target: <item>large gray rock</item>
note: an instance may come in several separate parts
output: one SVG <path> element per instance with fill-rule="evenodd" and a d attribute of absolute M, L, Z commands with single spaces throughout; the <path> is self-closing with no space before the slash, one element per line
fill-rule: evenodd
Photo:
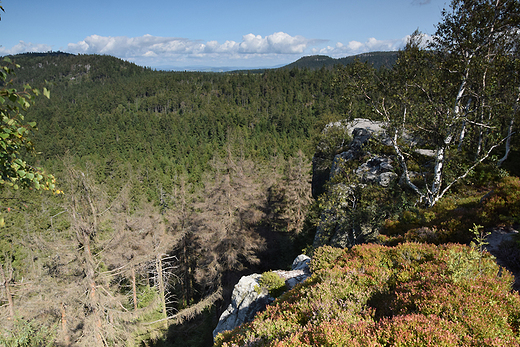
<path fill-rule="evenodd" d="M 350 131 L 354 131 L 354 129 L 358 128 L 362 128 L 367 130 L 374 134 L 383 134 L 384 132 L 384 127 L 385 123 L 384 122 L 374 121 L 368 119 L 360 118 L 355 118 L 354 120 L 348 123 L 348 127 Z"/>
<path fill-rule="evenodd" d="M 232 295 L 231 302 L 227 309 L 222 313 L 217 326 L 212 333 L 214 337 L 220 332 L 233 329 L 243 323 L 251 321 L 253 319 L 257 312 L 264 310 L 266 306 L 274 300 L 266 291 L 259 291 L 255 290 L 255 287 L 260 287 L 260 274 L 253 274 L 251 275 L 242 277 L 235 286 Z"/>
<path fill-rule="evenodd" d="M 251 275 L 242 277 L 235 286 L 232 295 L 231 302 L 227 309 L 222 313 L 217 326 L 212 333 L 215 338 L 218 333 L 228 330 L 231 330 L 243 323 L 253 320 L 257 312 L 263 311 L 267 305 L 276 300 L 268 294 L 267 290 L 257 290 L 260 286 L 260 279 L 263 275 L 257 274 Z M 291 271 L 285 271 L 279 270 L 273 271 L 283 278 L 288 289 L 292 288 L 297 284 L 302 282 L 310 276 L 310 272 L 309 268 L 310 258 L 305 255 L 299 255 L 293 262 Z"/>
<path fill-rule="evenodd" d="M 379 157 L 377 156 L 370 159 L 358 167 L 355 172 L 362 180 L 363 182 L 376 183 L 380 184 L 381 186 L 386 187 L 391 183 L 391 181 L 397 178 L 397 174 L 393 173 L 394 168 L 392 164 L 392 159 L 385 157 Z"/>
<path fill-rule="evenodd" d="M 308 271 L 311 258 L 309 256 L 302 254 L 301 254 L 294 260 L 292 265 L 291 268 L 293 270 L 301 270 Z"/>
<path fill-rule="evenodd" d="M 325 191 L 324 187 L 326 183 L 335 173 L 339 163 L 359 157 L 362 152 L 363 145 L 372 137 L 377 137 L 382 143 L 386 145 L 391 142 L 384 132 L 384 123 L 361 118 L 357 118 L 351 121 L 344 120 L 327 124 L 321 133 L 329 139 L 319 143 L 312 161 L 313 172 L 312 179 L 312 194 L 315 199 Z M 331 140 L 337 142 L 330 142 Z M 339 155 L 334 157 L 337 153 Z"/>

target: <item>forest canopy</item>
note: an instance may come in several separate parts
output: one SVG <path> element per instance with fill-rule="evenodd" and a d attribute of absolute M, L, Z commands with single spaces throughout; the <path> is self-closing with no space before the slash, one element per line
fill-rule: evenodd
<path fill-rule="evenodd" d="M 0 273 L 3 290 L 0 300 L 0 343 L 8 344 L 29 335 L 34 346 L 56 343 L 67 346 L 148 345 L 204 346 L 213 343 L 211 332 L 241 274 L 288 268 L 297 254 L 316 251 L 314 278 L 299 288 L 322 295 L 318 287 L 334 286 L 340 297 L 305 304 L 305 319 L 295 318 L 296 323 L 278 337 L 338 340 L 333 323 L 323 335 L 316 326 L 311 337 L 293 329 L 303 322 L 332 322 L 319 304 L 326 305 L 350 323 L 365 321 L 358 331 L 376 331 L 382 344 L 388 343 L 385 326 L 396 327 L 425 324 L 425 318 L 414 313 L 413 293 L 438 295 L 428 277 L 456 291 L 477 290 L 476 275 L 490 285 L 482 300 L 502 298 L 518 302 L 518 297 L 510 294 L 510 275 L 496 279 L 497 265 L 472 247 L 405 244 L 392 249 L 384 245 L 420 240 L 421 235 L 435 235 L 435 242 L 466 241 L 471 233 L 465 224 L 478 218 L 490 225 L 519 222 L 515 206 L 519 204 L 518 180 L 502 167 L 519 143 L 513 132 L 518 123 L 518 51 L 519 1 L 454 0 L 443 16 L 432 44 L 425 47 L 417 31 L 402 51 L 378 55 L 380 66 L 358 60 L 346 66 L 294 67 L 253 72 L 216 73 L 155 71 L 114 57 L 97 55 L 27 54 L 10 57 L 2 69 L 1 110 L 4 124 L 1 133 L 3 183 L 32 189 L 4 189 L 0 191 Z M 314 201 L 311 196 L 312 159 L 319 143 L 329 163 L 351 143 L 345 127 L 329 134 L 321 131 L 332 122 L 343 124 L 357 117 L 384 121 L 390 146 L 370 140 L 353 163 L 344 166 L 337 180 L 350 190 L 350 211 L 339 201 L 326 201 L 326 193 Z M 373 240 L 383 245 L 369 245 L 340 252 L 331 248 L 312 249 L 312 241 L 325 211 L 332 205 L 345 216 L 344 228 L 355 232 L 353 225 L 375 221 L 387 234 Z M 394 182 L 385 189 L 368 187 L 353 175 L 354 166 L 382 151 L 401 164 L 393 173 L 405 183 Z M 508 306 L 500 321 L 508 324 L 495 336 L 486 329 L 486 313 L 473 306 L 479 313 L 477 343 L 495 338 L 508 342 L 517 338 L 517 310 Z M 369 299 L 365 286 L 346 293 L 345 275 L 376 286 Z M 272 326 L 259 321 L 241 328 L 245 335 L 256 329 L 268 340 Z M 439 314 L 438 327 L 469 334 L 468 327 L 456 324 Z M 369 270 L 386 276 L 371 277 L 363 260 L 375 256 L 381 264 Z M 298 293 L 292 292 L 277 304 L 297 307 Z M 220 337 L 221 344 L 247 341 L 244 337 L 228 334 Z M 366 302 L 355 317 L 346 314 L 344 308 Z M 471 323 L 463 309 L 454 319 Z M 47 194 L 36 189 L 62 190 L 64 194 Z M 489 198 L 480 200 L 493 186 L 497 191 Z M 355 264 L 346 275 L 338 267 Z M 279 314 L 275 306 L 261 317 Z M 487 166 L 476 174 L 473 169 L 484 162 Z M 357 326 L 343 324 L 350 335 Z M 399 312 L 412 315 L 391 320 Z M 35 97 L 40 89 L 49 98 Z M 461 196 L 448 196 L 454 187 Z M 420 198 L 418 204 L 409 197 L 413 194 Z M 453 265 L 462 259 L 465 267 Z M 467 198 L 467 191 L 478 192 Z"/>

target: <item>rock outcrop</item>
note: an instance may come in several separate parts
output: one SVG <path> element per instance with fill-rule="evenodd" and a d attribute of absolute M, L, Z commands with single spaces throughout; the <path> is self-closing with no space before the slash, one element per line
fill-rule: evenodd
<path fill-rule="evenodd" d="M 227 309 L 222 313 L 217 326 L 212 333 L 214 337 L 220 332 L 232 329 L 243 323 L 251 321 L 257 312 L 264 310 L 266 306 L 274 300 L 268 293 L 255 290 L 255 287 L 259 287 L 261 275 L 259 274 L 254 274 L 242 277 L 235 286 L 232 295 L 231 302 Z"/>
<path fill-rule="evenodd" d="M 232 295 L 231 302 L 227 309 L 222 313 L 217 326 L 212 333 L 214 337 L 219 333 L 227 330 L 231 330 L 243 323 L 251 321 L 255 317 L 256 313 L 264 310 L 266 306 L 276 299 L 271 297 L 267 291 L 259 290 L 262 275 L 258 274 L 251 275 L 242 277 L 235 286 Z M 291 289 L 297 284 L 302 282 L 310 276 L 310 272 L 309 268 L 310 258 L 305 255 L 299 255 L 294 261 L 290 271 L 277 270 L 273 271 L 285 279 L 286 288 Z"/>
<path fill-rule="evenodd" d="M 384 145 L 391 146 L 391 140 L 386 136 L 383 126 L 383 122 L 372 121 L 367 119 L 357 118 L 350 122 L 344 121 L 340 121 L 328 124 L 324 129 L 322 133 L 323 137 L 335 137 L 338 143 L 331 144 L 327 141 L 319 144 L 313 160 L 313 168 L 312 189 L 313 197 L 317 198 L 320 194 L 324 192 L 324 185 L 330 178 L 336 174 L 340 163 L 359 158 L 365 153 L 363 147 L 367 144 L 369 140 L 375 138 Z M 381 181 L 386 183 L 388 176 Z M 380 173 L 385 173 L 388 171 L 384 171 Z"/>
<path fill-rule="evenodd" d="M 398 176 L 395 172 L 394 160 L 391 156 L 380 153 L 371 153 L 367 151 L 367 145 L 370 141 L 374 141 L 378 147 L 392 146 L 391 140 L 386 136 L 382 122 L 358 118 L 351 122 L 337 122 L 329 124 L 325 127 L 323 135 L 325 141 L 327 141 L 329 132 L 337 137 L 332 140 L 342 143 L 336 148 L 345 148 L 339 153 L 335 154 L 329 169 L 327 181 L 333 181 L 336 176 L 341 173 L 346 176 L 355 175 L 357 179 L 348 181 L 354 183 L 338 182 L 328 186 L 327 194 L 330 201 L 329 207 L 324 210 L 313 243 L 313 249 L 325 245 L 344 248 L 351 247 L 355 244 L 364 242 L 374 237 L 378 232 L 378 228 L 374 223 L 358 221 L 364 219 L 357 217 L 357 221 L 353 221 L 355 214 L 360 212 L 356 211 L 359 191 L 369 185 L 376 185 L 382 188 L 388 187 L 393 182 L 398 180 Z M 313 160 L 313 175 L 319 175 L 321 179 L 313 178 L 313 184 L 319 184 L 323 186 L 313 186 L 313 192 L 325 192 L 322 176 L 326 172 L 324 168 L 327 161 L 319 145 L 317 154 Z M 349 137 L 348 147 L 343 145 L 344 139 L 339 139 L 337 134 L 344 134 Z M 356 160 L 360 162 L 363 157 L 363 162 L 355 165 L 352 172 L 348 162 Z M 329 150 L 328 156 L 334 153 Z M 330 143 L 328 147 L 334 147 Z"/>
<path fill-rule="evenodd" d="M 361 178 L 362 182 L 373 183 L 379 184 L 383 187 L 388 187 L 392 181 L 396 179 L 399 176 L 393 172 L 394 166 L 392 165 L 393 161 L 391 158 L 387 157 L 374 156 L 364 163 L 358 167 L 355 171 L 356 175 Z"/>

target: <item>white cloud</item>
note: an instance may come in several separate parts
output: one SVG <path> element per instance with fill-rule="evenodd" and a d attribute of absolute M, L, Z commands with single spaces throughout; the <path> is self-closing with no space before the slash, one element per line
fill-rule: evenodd
<path fill-rule="evenodd" d="M 19 43 L 12 47 L 13 48 L 8 49 L 4 47 L 0 47 L 0 55 L 12 55 L 21 53 L 32 52 L 47 52 L 52 50 L 52 46 L 44 44 L 39 44 L 27 43 L 23 41 L 19 41 Z"/>
<path fill-rule="evenodd" d="M 379 40 L 375 38 L 370 38 L 364 43 L 357 41 L 351 41 L 346 44 L 339 42 L 333 47 L 329 46 L 319 49 L 313 49 L 313 54 L 318 54 L 329 55 L 336 58 L 359 54 L 361 53 L 379 51 L 395 51 L 405 47 L 405 45 L 410 36 L 403 37 L 405 38 L 390 40 Z M 426 42 L 432 39 L 429 35 L 424 35 L 423 34 L 425 43 Z"/>
<path fill-rule="evenodd" d="M 215 53 L 234 54 L 301 54 L 310 46 L 321 42 L 317 40 L 307 39 L 301 36 L 292 36 L 282 32 L 278 32 L 271 35 L 265 36 L 250 34 L 244 35 L 241 42 L 225 41 L 222 45 L 216 41 L 210 41 L 203 43 L 183 38 L 167 37 L 160 37 L 145 35 L 141 37 L 129 38 L 124 36 L 116 37 L 105 37 L 97 35 L 92 35 L 77 43 L 68 44 L 68 51 L 76 53 L 94 54 L 92 53 L 107 54 L 127 58 L 145 56 L 150 56 L 152 52 L 158 55 L 181 54 L 211 54 Z"/>
<path fill-rule="evenodd" d="M 337 58 L 366 52 L 396 50 L 404 46 L 408 37 L 395 40 L 379 40 L 375 38 L 369 38 L 366 42 L 352 41 L 346 43 L 338 42 L 334 45 L 323 46 L 328 40 L 310 39 L 298 35 L 292 36 L 283 32 L 276 32 L 266 36 L 256 35 L 252 33 L 242 36 L 241 41 L 228 40 L 222 43 L 213 40 L 207 42 L 175 37 L 163 37 L 148 35 L 137 37 L 92 35 L 76 43 L 69 43 L 66 48 L 60 49 L 71 53 L 90 54 L 107 54 L 131 61 L 144 66 L 176 66 L 199 65 L 224 66 L 271 66 L 289 63 L 304 55 L 317 54 L 322 54 Z M 48 45 L 21 42 L 10 49 L 0 48 L 0 54 L 13 54 L 25 52 L 36 52 L 49 51 L 53 48 Z"/>
<path fill-rule="evenodd" d="M 157 66 L 175 63 L 184 63 L 197 64 L 207 62 L 211 64 L 227 64 L 231 62 L 235 65 L 237 61 L 250 62 L 254 60 L 267 62 L 283 58 L 287 61 L 293 61 L 296 54 L 304 55 L 310 47 L 315 47 L 326 40 L 308 39 L 302 36 L 292 36 L 283 32 L 277 32 L 267 36 L 255 35 L 251 33 L 243 36 L 241 41 L 228 40 L 222 43 L 215 41 L 197 41 L 184 38 L 172 37 L 160 37 L 149 35 L 131 38 L 123 36 L 115 37 L 108 37 L 96 35 L 92 35 L 79 42 L 68 44 L 66 51 L 73 53 L 90 54 L 108 54 L 135 62 L 142 65 L 151 66 Z"/>

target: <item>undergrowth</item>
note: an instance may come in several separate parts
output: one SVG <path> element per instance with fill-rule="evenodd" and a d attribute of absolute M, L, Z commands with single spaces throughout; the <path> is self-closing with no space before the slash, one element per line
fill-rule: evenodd
<path fill-rule="evenodd" d="M 520 346 L 520 296 L 515 292 L 511 292 L 512 275 L 499 267 L 488 253 L 480 251 L 477 246 L 406 243 L 393 247 L 372 244 L 358 245 L 349 250 L 341 250 L 326 246 L 317 250 L 311 263 L 312 277 L 283 295 L 263 312 L 252 322 L 243 325 L 230 332 L 224 332 L 216 337 L 216 346 L 448 346 Z"/>
<path fill-rule="evenodd" d="M 448 242 L 469 243 L 474 235 L 469 231 L 475 223 L 487 228 L 500 226 L 507 227 L 520 223 L 520 178 L 512 176 L 508 176 L 501 179 L 496 183 L 484 189 L 480 186 L 476 187 L 469 185 L 460 188 L 456 193 L 445 197 L 433 207 L 428 209 L 414 208 L 405 211 L 395 218 L 385 220 L 380 241 L 385 244 L 392 245 L 405 241 L 424 242 L 439 244 Z"/>

